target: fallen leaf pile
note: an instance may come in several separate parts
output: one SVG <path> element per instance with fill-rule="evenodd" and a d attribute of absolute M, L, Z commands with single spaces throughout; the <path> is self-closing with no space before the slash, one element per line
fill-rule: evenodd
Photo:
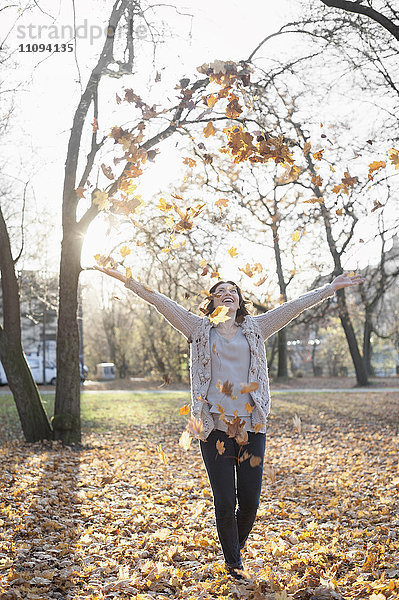
<path fill-rule="evenodd" d="M 203 600 L 217 598 L 321 600 L 392 600 L 399 597 L 399 523 L 398 420 L 399 394 L 389 392 L 340 394 L 276 395 L 268 426 L 263 488 L 257 520 L 243 555 L 246 579 L 242 583 L 227 578 L 215 528 L 211 493 L 196 440 L 186 452 L 177 443 L 184 426 L 184 417 L 179 415 L 181 400 L 176 400 L 176 413 L 169 421 L 147 425 L 112 424 L 108 433 L 85 433 L 82 448 L 64 447 L 58 442 L 27 444 L 21 441 L 5 441 L 1 448 L 1 501 L 0 594 L 1 600 L 96 599 L 117 598 Z M 215 451 L 218 460 L 224 460 L 224 449 L 221 443 Z"/>

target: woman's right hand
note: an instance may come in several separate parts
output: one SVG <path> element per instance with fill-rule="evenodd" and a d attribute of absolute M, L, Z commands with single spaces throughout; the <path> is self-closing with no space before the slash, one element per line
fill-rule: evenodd
<path fill-rule="evenodd" d="M 94 269 L 98 270 L 108 275 L 121 281 L 125 284 L 128 280 L 126 276 L 116 269 L 112 268 L 103 267 L 96 265 L 94 265 Z"/>

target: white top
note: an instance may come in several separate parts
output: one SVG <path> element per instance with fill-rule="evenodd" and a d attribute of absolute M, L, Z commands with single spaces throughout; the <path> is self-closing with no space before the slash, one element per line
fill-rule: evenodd
<path fill-rule="evenodd" d="M 217 405 L 222 407 L 228 420 L 234 419 L 235 413 L 246 422 L 246 429 L 252 431 L 250 413 L 245 406 L 248 402 L 252 407 L 254 403 L 249 393 L 241 394 L 241 387 L 249 382 L 250 350 L 248 342 L 241 328 L 237 328 L 236 335 L 231 339 L 227 339 L 220 334 L 215 326 L 210 331 L 211 363 L 211 379 L 207 395 L 207 400 L 210 406 L 210 411 L 214 419 L 216 428 L 226 431 L 227 427 L 225 423 L 219 419 L 221 412 Z M 221 384 L 227 381 L 229 385 L 228 395 L 220 390 Z"/>

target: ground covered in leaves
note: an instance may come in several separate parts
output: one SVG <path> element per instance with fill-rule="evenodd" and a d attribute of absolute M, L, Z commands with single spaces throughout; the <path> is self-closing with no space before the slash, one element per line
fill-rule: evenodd
<path fill-rule="evenodd" d="M 268 428 L 263 490 L 258 518 L 243 556 L 246 578 L 243 583 L 229 580 L 224 572 L 222 556 L 215 531 L 212 501 L 209 487 L 196 442 L 186 453 L 177 443 L 186 419 L 178 415 L 185 398 L 168 399 L 169 413 L 156 422 L 156 405 L 162 406 L 162 395 L 141 397 L 135 402 L 120 397 L 113 406 L 109 395 L 103 398 L 101 423 L 86 422 L 81 448 L 67 448 L 56 442 L 30 445 L 3 435 L 1 448 L 0 599 L 95 599 L 117 598 L 202 600 L 220 598 L 320 600 L 359 599 L 381 600 L 399 598 L 399 482 L 398 459 L 399 425 L 399 393 L 348 393 L 276 395 Z M 133 409 L 143 403 L 151 403 L 151 419 Z M 161 459 L 159 445 L 167 456 L 167 465 Z M 119 418 L 119 407 L 125 402 L 123 418 Z M 7 411 L 7 429 L 12 417 Z"/>

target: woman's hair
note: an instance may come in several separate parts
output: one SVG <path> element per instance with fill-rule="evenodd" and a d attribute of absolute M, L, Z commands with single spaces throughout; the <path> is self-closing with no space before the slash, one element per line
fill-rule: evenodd
<path fill-rule="evenodd" d="M 235 321 L 238 323 L 242 323 L 246 315 L 250 314 L 247 309 L 246 305 L 251 303 L 250 301 L 243 298 L 241 290 L 239 286 L 233 281 L 219 281 L 210 288 L 208 297 L 204 300 L 200 307 L 201 312 L 202 312 L 207 316 L 211 314 L 215 309 L 213 299 L 213 295 L 219 285 L 224 284 L 230 284 L 235 287 L 238 293 L 239 299 L 239 307 L 236 313 L 236 317 Z"/>

